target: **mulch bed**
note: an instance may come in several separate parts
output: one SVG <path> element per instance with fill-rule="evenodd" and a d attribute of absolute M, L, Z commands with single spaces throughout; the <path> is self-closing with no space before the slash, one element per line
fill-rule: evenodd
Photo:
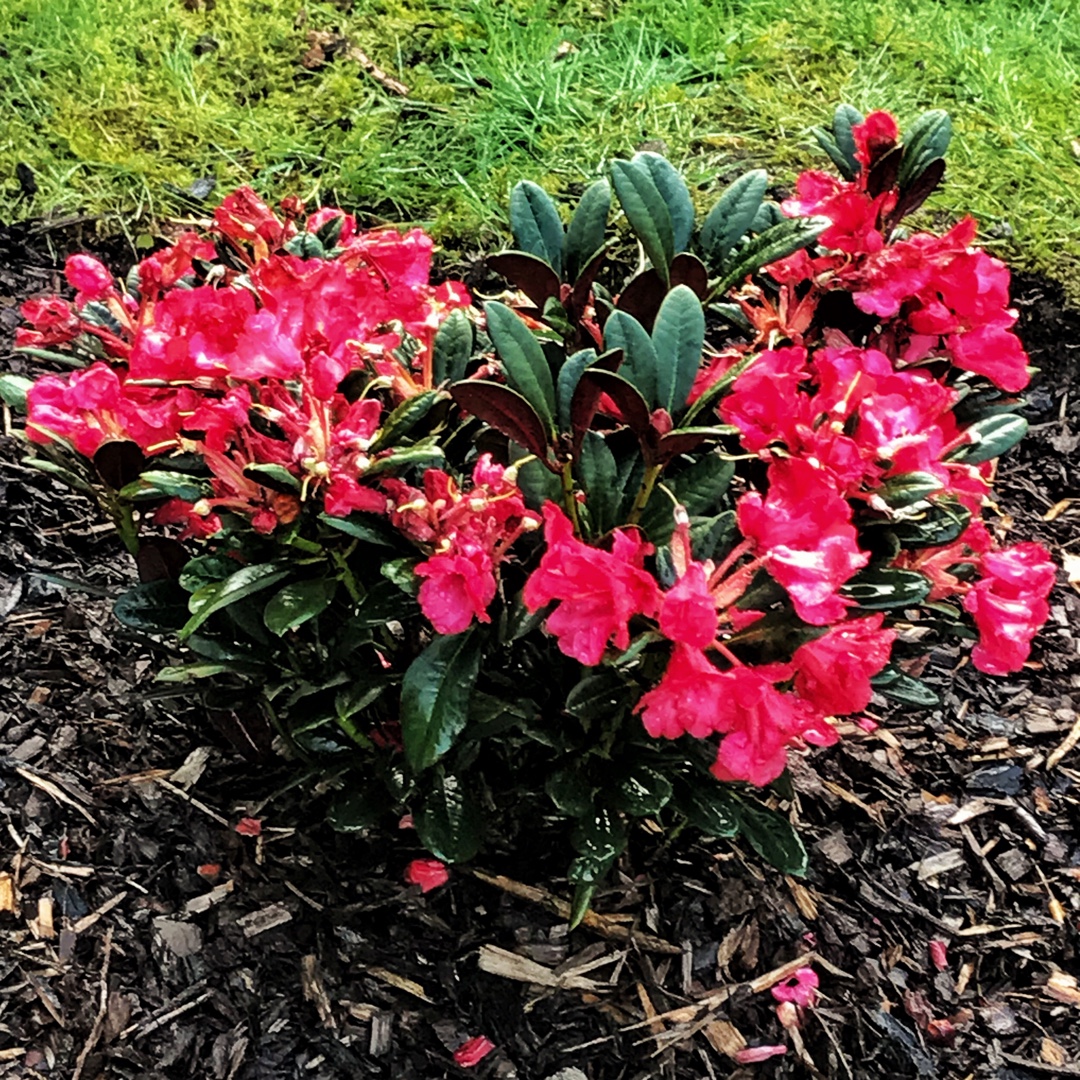
<path fill-rule="evenodd" d="M 813 859 L 802 883 L 765 869 L 741 844 L 639 832 L 593 924 L 568 935 L 558 874 L 566 864 L 555 832 L 522 849 L 494 847 L 426 897 L 401 879 L 416 850 L 415 834 L 342 836 L 322 824 L 319 793 L 279 759 L 240 754 L 238 732 L 214 724 L 152 675 L 170 650 L 111 621 L 108 599 L 133 578 L 127 558 L 85 501 L 20 463 L 20 446 L 3 438 L 0 465 L 0 1076 L 247 1079 L 468 1076 L 451 1058 L 463 1038 L 484 1033 L 498 1045 L 472 1075 L 537 1080 L 766 1076 L 1019 1078 L 1080 1075 L 1080 1001 L 1077 935 L 1080 916 L 1080 753 L 1055 754 L 1078 725 L 1080 595 L 1065 584 L 1053 594 L 1053 614 L 1027 669 L 1005 680 L 978 676 L 955 650 L 935 649 L 924 676 L 944 697 L 937 710 L 882 710 L 878 733 L 852 732 L 838 747 L 795 764 L 795 808 Z M 1080 393 L 1071 390 L 1080 358 L 1080 313 L 1065 311 L 1054 283 L 1020 275 L 1014 284 L 1026 343 L 1042 374 L 1029 399 L 1033 434 L 1000 468 L 1001 512 L 1013 538 L 1039 538 L 1055 552 L 1080 554 Z M 61 285 L 56 266 L 83 242 L 78 223 L 66 229 L 0 228 L 0 369 L 26 370 L 26 360 L 8 355 L 20 299 Z M 780 1029 L 768 985 L 778 968 L 814 952 L 823 999 L 801 1028 L 801 1048 Z M 787 1055 L 738 1070 L 728 1053 L 742 1042 L 788 1044 Z M 246 815 L 264 820 L 260 837 L 242 836 L 234 827 Z M 941 971 L 931 959 L 930 941 L 947 943 Z"/>

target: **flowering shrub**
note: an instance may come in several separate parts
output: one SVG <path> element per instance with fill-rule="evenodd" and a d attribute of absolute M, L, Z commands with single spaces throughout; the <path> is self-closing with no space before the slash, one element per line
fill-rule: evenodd
<path fill-rule="evenodd" d="M 858 717 L 877 693 L 918 707 L 934 703 L 933 691 L 908 673 L 929 633 L 977 637 L 970 661 L 993 675 L 1018 670 L 1047 611 L 1055 569 L 1037 543 L 1000 548 L 982 518 L 996 459 L 1024 434 L 1013 395 L 1029 381 L 1004 264 L 976 247 L 970 218 L 940 236 L 899 227 L 941 181 L 950 128 L 944 113 L 926 113 L 902 138 L 891 115 L 841 108 L 819 139 L 841 173 L 805 172 L 787 201 L 766 201 L 766 174 L 754 170 L 727 188 L 698 229 L 690 191 L 664 158 L 643 151 L 588 188 L 567 224 L 541 188 L 521 182 L 510 196 L 515 249 L 488 260 L 517 290 L 477 308 L 461 283 L 428 284 L 432 243 L 422 232 L 360 231 L 351 215 L 287 202 L 278 215 L 245 188 L 224 200 L 207 237 L 188 232 L 138 265 L 122 284 L 95 258 L 75 255 L 66 266 L 75 301 L 52 297 L 27 303 L 19 347 L 78 370 L 2 383 L 8 400 L 25 404 L 35 463 L 95 495 L 137 559 L 142 581 L 116 603 L 117 618 L 143 630 L 175 633 L 188 657 L 158 678 L 200 684 L 215 707 L 258 709 L 277 728 L 283 750 L 326 768 L 335 825 L 357 829 L 405 812 L 436 860 L 469 860 L 490 828 L 505 833 L 552 809 L 572 820 L 576 919 L 626 843 L 628 819 L 676 813 L 714 836 L 742 835 L 760 854 L 789 872 L 802 872 L 806 853 L 786 822 L 751 794 L 783 776 L 789 752 L 837 742 L 837 716 Z M 613 192 L 642 253 L 642 266 L 623 282 L 607 230 Z M 440 861 L 416 860 L 407 877 L 427 889 L 445 880 Z"/>

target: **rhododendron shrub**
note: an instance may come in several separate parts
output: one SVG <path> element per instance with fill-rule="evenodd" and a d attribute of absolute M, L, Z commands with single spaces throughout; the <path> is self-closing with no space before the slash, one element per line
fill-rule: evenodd
<path fill-rule="evenodd" d="M 686 183 L 663 157 L 642 151 L 590 186 L 567 221 L 541 188 L 522 182 L 510 195 L 515 247 L 487 261 L 512 288 L 480 306 L 460 283 L 430 284 L 431 240 L 420 231 L 362 230 L 349 214 L 288 201 L 278 213 L 245 188 L 224 200 L 207 234 L 183 233 L 120 280 L 92 256 L 67 262 L 73 300 L 51 296 L 26 303 L 19 347 L 70 370 L 3 382 L 6 396 L 24 404 L 35 463 L 95 495 L 135 556 L 142 581 L 117 601 L 117 617 L 143 630 L 175 633 L 186 659 L 158 676 L 202 688 L 210 705 L 274 727 L 283 751 L 327 768 L 331 822 L 343 829 L 408 819 L 440 866 L 472 857 L 489 827 L 510 834 L 553 808 L 573 821 L 575 919 L 625 845 L 633 818 L 684 816 L 713 836 L 739 835 L 786 872 L 803 870 L 806 853 L 786 822 L 752 796 L 784 775 L 790 755 L 836 743 L 840 717 L 872 732 L 874 699 L 932 706 L 934 691 L 909 673 L 934 635 L 976 639 L 970 662 L 992 675 L 1019 670 L 1046 615 L 1055 568 L 1037 543 L 1002 544 L 1003 529 L 987 518 L 994 463 L 1026 430 L 1013 396 L 1029 381 L 1004 264 L 975 246 L 975 223 L 966 218 L 941 236 L 900 224 L 942 180 L 949 125 L 943 113 L 926 113 L 904 135 L 886 112 L 863 117 L 845 105 L 819 139 L 840 172 L 807 171 L 780 205 L 765 200 L 766 175 L 752 171 L 730 186 L 699 225 Z M 646 262 L 627 280 L 609 226 L 614 195 Z"/>

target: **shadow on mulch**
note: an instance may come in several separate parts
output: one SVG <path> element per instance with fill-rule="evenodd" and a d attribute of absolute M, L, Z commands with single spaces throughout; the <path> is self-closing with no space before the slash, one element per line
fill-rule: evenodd
<path fill-rule="evenodd" d="M 811 874 L 801 883 L 764 869 L 739 844 L 638 833 L 611 889 L 597 901 L 607 937 L 585 928 L 568 935 L 564 918 L 514 884 L 551 885 L 565 864 L 556 834 L 522 850 L 491 850 L 479 863 L 495 880 L 456 870 L 449 885 L 424 897 L 401 881 L 403 868 L 417 853 L 413 834 L 342 837 L 321 824 L 317 797 L 281 764 L 251 766 L 198 713 L 151 681 L 168 648 L 111 622 L 108 598 L 133 578 L 125 557 L 86 503 L 19 462 L 19 446 L 5 438 L 0 456 L 0 795 L 0 1076 L 246 1079 L 465 1076 L 451 1055 L 465 1037 L 484 1033 L 498 1046 L 471 1074 L 483 1078 L 624 1080 L 767 1076 L 1020 1078 L 1080 1074 L 1080 991 L 1076 990 L 1080 865 L 1076 756 L 1049 768 L 1048 756 L 1077 728 L 1079 595 L 1060 587 L 1031 665 L 1007 680 L 978 677 L 954 650 L 936 649 L 924 676 L 944 697 L 938 710 L 882 710 L 883 726 L 795 764 L 796 810 L 812 853 Z M 1080 543 L 1080 394 L 1072 392 L 1080 350 L 1080 314 L 1064 310 L 1054 283 L 1019 276 L 1014 284 L 1026 343 L 1043 374 L 1029 397 L 1033 434 L 1000 468 L 1001 511 L 1015 538 L 1041 538 L 1059 555 Z M 61 285 L 56 268 L 78 235 L 0 228 L 0 368 L 26 370 L 25 359 L 7 356 L 21 298 Z M 824 997 L 795 1040 L 784 1035 L 769 993 L 750 984 L 784 963 L 814 952 Z M 738 1071 L 728 1054 L 744 1038 L 753 1044 L 787 1043 L 787 1055 Z M 261 837 L 240 836 L 234 826 L 245 815 L 264 819 Z M 940 971 L 931 958 L 930 941 L 947 944 Z M 529 983 L 479 969 L 501 963 Z M 63 587 L 57 577 L 82 581 L 90 592 Z"/>

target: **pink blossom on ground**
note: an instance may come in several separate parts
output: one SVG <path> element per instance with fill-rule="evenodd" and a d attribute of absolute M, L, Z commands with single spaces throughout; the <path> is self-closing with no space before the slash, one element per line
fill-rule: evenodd
<path fill-rule="evenodd" d="M 446 883 L 449 879 L 449 872 L 445 864 L 437 859 L 430 858 L 426 859 L 417 859 L 410 862 L 405 872 L 406 883 L 418 885 L 422 893 L 426 893 Z"/>
<path fill-rule="evenodd" d="M 262 825 L 261 820 L 249 817 L 245 817 L 240 820 L 235 827 L 235 831 L 241 835 L 255 837 L 260 835 L 262 831 Z"/>
<path fill-rule="evenodd" d="M 811 1007 L 816 1003 L 819 984 L 819 978 L 816 972 L 810 967 L 804 967 L 799 969 L 788 979 L 772 987 L 771 991 L 773 998 L 779 1002 L 789 1002 L 803 1008 Z"/>
<path fill-rule="evenodd" d="M 928 949 L 931 960 L 936 970 L 940 971 L 944 971 L 948 969 L 947 943 L 942 940 L 934 939 L 929 942 Z"/>
<path fill-rule="evenodd" d="M 757 1063 L 767 1060 L 773 1057 L 786 1054 L 787 1048 L 783 1045 L 762 1045 L 754 1047 L 748 1047 L 737 1051 L 734 1056 L 737 1063 L 741 1065 Z"/>
<path fill-rule="evenodd" d="M 469 1039 L 458 1048 L 453 1055 L 455 1063 L 463 1068 L 470 1068 L 474 1067 L 495 1049 L 495 1044 L 485 1036 L 477 1036 Z"/>

